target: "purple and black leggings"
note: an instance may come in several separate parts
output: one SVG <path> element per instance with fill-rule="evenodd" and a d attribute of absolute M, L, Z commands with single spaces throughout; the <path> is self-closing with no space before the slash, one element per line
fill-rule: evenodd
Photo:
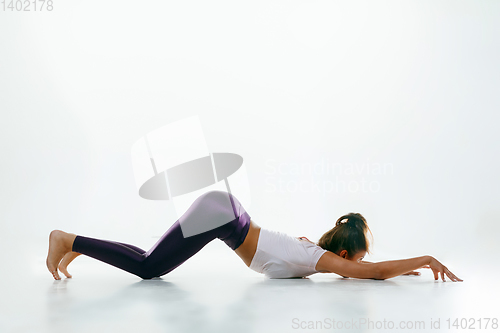
<path fill-rule="evenodd" d="M 150 279 L 154 277 L 159 277 L 168 273 L 179 266 L 200 250 L 213 239 L 218 238 L 225 242 L 233 250 L 237 249 L 244 241 L 250 226 L 250 217 L 241 204 L 234 195 L 224 191 L 209 191 L 198 197 L 184 214 L 169 228 L 149 251 L 144 250 L 132 245 L 117 242 L 86 237 L 77 235 L 72 246 L 72 251 L 86 255 L 136 275 L 143 279 Z M 183 221 L 183 229 L 190 223 L 204 223 L 203 219 L 211 220 L 218 219 L 223 219 L 228 222 L 216 228 L 188 237 L 184 237 L 181 227 L 180 221 Z M 219 204 L 229 197 L 231 205 Z"/>

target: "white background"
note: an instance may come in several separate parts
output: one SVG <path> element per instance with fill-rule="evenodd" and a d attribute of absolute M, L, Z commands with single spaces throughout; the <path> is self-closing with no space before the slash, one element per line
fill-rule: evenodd
<path fill-rule="evenodd" d="M 131 145 L 147 133 L 170 122 L 198 114 L 210 151 L 236 153 L 244 157 L 252 196 L 252 206 L 247 208 L 253 220 L 263 227 L 317 240 L 343 214 L 357 211 L 366 217 L 375 239 L 372 259 L 393 259 L 430 254 L 440 260 L 460 277 L 466 261 L 483 263 L 498 250 L 500 208 L 498 204 L 499 170 L 500 42 L 499 2 L 495 1 L 146 1 L 54 1 L 52 12 L 0 12 L 0 148 L 3 156 L 0 165 L 0 247 L 10 266 L 25 270 L 24 275 L 44 269 L 49 233 L 53 229 L 130 243 L 148 249 L 175 220 L 168 202 L 140 199 L 134 180 L 130 157 Z M 324 160 L 365 169 L 356 174 L 290 173 L 292 165 L 313 165 Z M 375 190 L 310 191 L 293 187 L 303 181 L 324 184 L 337 180 L 360 185 L 363 180 L 377 185 Z M 391 165 L 391 172 L 375 175 L 365 171 L 378 165 Z M 222 242 L 207 247 L 206 253 L 220 249 L 230 253 Z"/>

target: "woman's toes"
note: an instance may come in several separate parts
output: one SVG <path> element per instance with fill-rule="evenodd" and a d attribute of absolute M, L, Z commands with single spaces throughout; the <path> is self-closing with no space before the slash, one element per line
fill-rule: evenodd
<path fill-rule="evenodd" d="M 68 251 L 66 244 L 64 242 L 64 238 L 65 232 L 58 230 L 53 230 L 49 236 L 49 248 L 48 255 L 46 260 L 46 264 L 48 269 L 56 280 L 60 280 L 60 278 L 57 269 L 59 263 L 63 257 Z"/>
<path fill-rule="evenodd" d="M 55 271 L 51 271 L 52 274 L 55 280 L 61 280 L 61 279 L 57 271 L 57 270 Z"/>
<path fill-rule="evenodd" d="M 59 271 L 61 271 L 67 278 L 71 278 L 72 276 L 67 270 L 66 266 L 62 266 L 61 263 L 58 267 Z"/>

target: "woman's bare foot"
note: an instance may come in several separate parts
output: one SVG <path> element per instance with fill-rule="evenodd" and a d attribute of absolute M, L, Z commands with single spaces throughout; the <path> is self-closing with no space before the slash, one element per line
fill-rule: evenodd
<path fill-rule="evenodd" d="M 64 232 L 60 230 L 53 230 L 49 236 L 49 246 L 48 255 L 46 260 L 46 264 L 48 269 L 53 275 L 54 279 L 59 280 L 61 279 L 58 273 L 57 268 L 61 260 L 65 254 L 72 251 L 72 244 L 77 235 Z"/>
<path fill-rule="evenodd" d="M 69 252 L 65 254 L 58 266 L 59 271 L 61 271 L 67 278 L 71 278 L 73 276 L 67 271 L 67 267 L 77 256 L 81 255 L 81 253 L 75 252 Z"/>

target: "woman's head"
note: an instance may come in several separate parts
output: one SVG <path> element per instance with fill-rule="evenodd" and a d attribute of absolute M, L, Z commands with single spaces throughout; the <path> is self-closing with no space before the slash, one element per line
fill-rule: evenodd
<path fill-rule="evenodd" d="M 362 258 L 366 253 L 370 253 L 369 251 L 370 243 L 367 237 L 368 231 L 373 239 L 373 237 L 365 219 L 360 213 L 350 213 L 340 217 L 333 228 L 325 233 L 318 242 L 319 246 L 338 255 L 350 260 L 357 260 Z"/>

